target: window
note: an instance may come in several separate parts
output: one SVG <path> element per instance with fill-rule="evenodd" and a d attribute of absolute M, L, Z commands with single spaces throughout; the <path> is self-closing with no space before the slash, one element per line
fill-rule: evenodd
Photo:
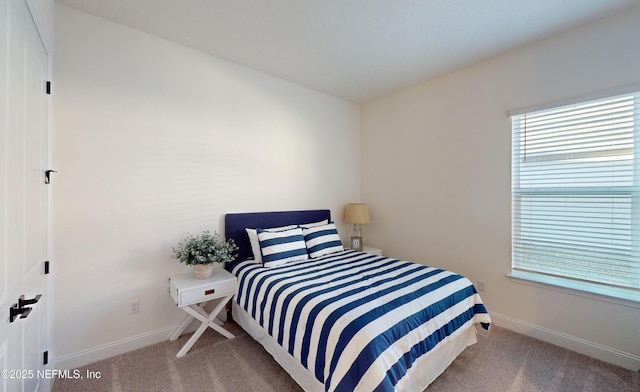
<path fill-rule="evenodd" d="M 640 289 L 640 186 L 640 127 L 640 92 L 512 116 L 512 269 L 568 279 L 574 283 L 587 282 L 630 289 Z"/>

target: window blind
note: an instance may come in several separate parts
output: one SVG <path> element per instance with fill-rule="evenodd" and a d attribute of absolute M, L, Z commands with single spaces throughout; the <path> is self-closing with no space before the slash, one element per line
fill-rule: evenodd
<path fill-rule="evenodd" d="M 638 187 L 640 172 L 636 155 L 640 146 L 640 93 L 633 93 L 540 111 L 512 116 L 512 268 L 572 279 L 628 288 L 640 289 L 640 259 L 639 192 Z"/>

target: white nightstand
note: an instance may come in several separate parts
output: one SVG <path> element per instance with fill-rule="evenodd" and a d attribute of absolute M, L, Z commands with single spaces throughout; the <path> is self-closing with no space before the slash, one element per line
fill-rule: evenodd
<path fill-rule="evenodd" d="M 194 318 L 202 322 L 200 326 L 177 354 L 177 357 L 182 357 L 187 353 L 208 327 L 212 328 L 227 338 L 234 338 L 232 334 L 220 326 L 224 323 L 217 321 L 216 317 L 236 292 L 237 280 L 235 276 L 222 268 L 216 268 L 209 279 L 196 279 L 193 273 L 171 276 L 169 280 L 169 290 L 172 297 L 177 306 L 188 314 L 186 318 L 169 338 L 172 342 L 179 337 Z M 204 305 L 211 300 L 220 300 L 215 308 L 209 313 L 205 312 Z"/>
<path fill-rule="evenodd" d="M 366 246 L 363 246 L 362 252 L 368 253 L 380 256 L 382 256 L 382 250 L 380 249 L 375 248 Z"/>

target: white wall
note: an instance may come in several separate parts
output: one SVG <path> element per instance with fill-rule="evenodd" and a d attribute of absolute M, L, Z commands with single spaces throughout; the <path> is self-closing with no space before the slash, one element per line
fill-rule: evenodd
<path fill-rule="evenodd" d="M 358 106 L 62 6 L 56 5 L 56 56 L 54 66 L 54 140 L 53 161 L 56 171 L 53 187 L 54 229 L 55 344 L 59 367 L 76 366 L 166 338 L 184 316 L 171 302 L 167 289 L 167 276 L 189 270 L 171 258 L 171 248 L 188 232 L 197 233 L 204 229 L 222 231 L 223 215 L 228 212 L 329 208 L 347 237 L 350 229 L 339 220 L 346 203 L 360 200 L 360 110 Z M 140 314 L 128 315 L 129 301 L 140 299 Z"/>
<path fill-rule="evenodd" d="M 505 276 L 510 270 L 510 151 L 511 133 L 508 111 L 590 94 L 640 82 L 640 7 L 631 11 L 557 36 L 427 82 L 363 106 L 363 156 L 362 191 L 363 201 L 370 204 L 372 223 L 365 228 L 364 235 L 369 245 L 383 248 L 386 255 L 405 258 L 456 271 L 476 281 L 481 279 L 487 281 L 487 290 L 482 296 L 496 323 L 636 370 L 640 364 L 640 309 L 517 283 Z"/>

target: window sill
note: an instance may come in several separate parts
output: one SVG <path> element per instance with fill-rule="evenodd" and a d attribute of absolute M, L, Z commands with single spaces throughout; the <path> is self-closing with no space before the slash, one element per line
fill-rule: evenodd
<path fill-rule="evenodd" d="M 616 304 L 619 305 L 640 309 L 640 291 L 613 287 L 584 282 L 578 282 L 567 279 L 528 272 L 512 270 L 507 276 L 515 283 L 523 284 L 564 293 Z"/>

